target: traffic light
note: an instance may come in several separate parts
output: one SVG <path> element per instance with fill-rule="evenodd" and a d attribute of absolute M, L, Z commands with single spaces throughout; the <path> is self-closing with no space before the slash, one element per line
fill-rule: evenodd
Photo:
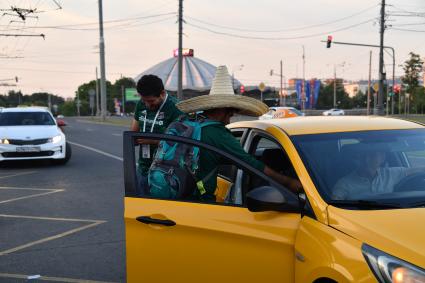
<path fill-rule="evenodd" d="M 329 35 L 327 38 L 327 48 L 330 48 L 331 46 L 332 40 L 332 36 Z"/>
<path fill-rule="evenodd" d="M 240 92 L 242 95 L 245 91 L 245 89 L 244 85 L 240 85 Z"/>

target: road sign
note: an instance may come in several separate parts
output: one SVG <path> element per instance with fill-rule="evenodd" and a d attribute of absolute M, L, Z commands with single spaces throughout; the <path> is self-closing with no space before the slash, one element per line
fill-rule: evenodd
<path fill-rule="evenodd" d="M 125 101 L 139 101 L 140 99 L 140 97 L 138 93 L 137 92 L 136 88 L 126 88 L 125 91 Z"/>
<path fill-rule="evenodd" d="M 261 82 L 258 87 L 260 88 L 258 89 L 262 92 L 264 92 L 264 91 L 266 87 L 266 85 L 262 82 Z"/>
<path fill-rule="evenodd" d="M 377 83 L 376 82 L 373 86 L 374 91 L 377 92 L 378 92 L 379 88 L 379 84 Z"/>

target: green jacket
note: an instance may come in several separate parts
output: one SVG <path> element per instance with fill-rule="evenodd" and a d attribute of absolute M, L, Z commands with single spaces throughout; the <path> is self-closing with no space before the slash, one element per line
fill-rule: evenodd
<path fill-rule="evenodd" d="M 184 114 L 176 107 L 177 99 L 169 94 L 167 100 L 160 111 L 153 127 L 153 133 L 164 133 L 169 124 L 176 120 L 180 116 Z M 134 116 L 134 118 L 139 124 L 140 132 L 143 132 L 144 125 L 145 123 L 145 132 L 150 133 L 156 116 L 158 111 L 156 110 L 149 110 L 145 105 L 141 99 L 137 104 Z M 148 175 L 148 171 L 157 148 L 158 147 L 154 145 L 150 145 L 150 158 L 143 158 L 142 153 L 142 149 L 140 149 L 139 155 L 138 166 L 138 171 L 144 175 Z"/>
<path fill-rule="evenodd" d="M 231 131 L 226 128 L 224 124 L 213 125 L 205 126 L 202 130 L 201 141 L 205 143 L 216 147 L 231 154 L 248 163 L 260 171 L 264 171 L 265 165 L 246 152 L 242 147 L 239 141 L 232 135 Z M 219 165 L 230 163 L 213 152 L 201 148 L 199 164 L 199 169 L 197 173 L 197 179 L 200 180 L 204 179 L 212 170 L 217 170 Z M 209 179 L 204 181 L 204 186 L 206 193 L 201 196 L 201 199 L 208 201 L 214 201 L 215 199 L 214 193 L 217 185 L 217 173 L 214 173 Z"/>

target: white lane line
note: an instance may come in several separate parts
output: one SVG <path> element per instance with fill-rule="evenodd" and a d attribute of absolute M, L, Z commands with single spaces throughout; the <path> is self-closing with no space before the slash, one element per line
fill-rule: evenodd
<path fill-rule="evenodd" d="M 64 191 L 63 189 L 59 189 L 57 190 L 47 190 L 48 192 L 43 193 L 33 194 L 21 197 L 0 201 L 0 204 L 11 202 L 19 200 L 33 198 L 35 197 L 47 195 Z M 9 190 L 13 190 L 15 188 L 8 188 L 0 187 L 0 189 L 6 190 L 9 189 Z M 16 189 L 24 190 L 26 189 L 18 188 Z M 36 190 L 42 190 L 40 189 L 33 189 Z M 27 189 L 30 190 L 32 189 Z"/>
<path fill-rule="evenodd" d="M 0 251 L 0 256 L 2 256 L 27 248 L 43 243 L 50 241 L 70 235 L 95 226 L 105 223 L 107 221 L 95 221 L 94 223 L 88 224 L 81 227 L 77 228 L 58 234 L 35 241 L 22 245 L 6 250 L 2 251 Z M 48 219 L 51 220 L 55 220 L 64 221 L 64 219 Z M 8 215 L 0 215 L 1 216 L 9 217 L 8 216 Z M 22 217 L 25 218 L 27 217 Z"/>
<path fill-rule="evenodd" d="M 19 176 L 24 175 L 33 174 L 37 172 L 38 171 L 33 171 L 29 172 L 25 172 L 13 174 L 12 175 L 0 176 L 0 179 L 6 178 Z"/>
<path fill-rule="evenodd" d="M 113 136 L 122 137 L 122 134 L 114 134 L 116 133 L 112 134 Z"/>
<path fill-rule="evenodd" d="M 103 281 L 97 281 L 81 279 L 68 278 L 56 277 L 42 276 L 36 279 L 36 281 L 49 281 L 56 282 L 77 283 L 115 283 L 117 282 Z M 21 279 L 28 280 L 28 277 L 32 275 L 16 274 L 4 273 L 0 273 L 0 277 L 7 278 Z"/>
<path fill-rule="evenodd" d="M 88 150 L 94 151 L 95 152 L 120 161 L 123 161 L 123 158 L 116 156 L 100 150 L 96 149 L 92 147 L 87 146 L 77 143 L 68 141 L 68 143 L 70 143 L 72 145 L 78 146 Z"/>
<path fill-rule="evenodd" d="M 42 220 L 61 221 L 80 222 L 106 222 L 104 221 L 99 220 L 81 219 L 64 218 L 60 218 L 42 217 L 33 216 L 19 215 L 14 215 L 4 214 L 0 214 L 0 217 L 11 218 L 33 219 L 38 220 Z"/>

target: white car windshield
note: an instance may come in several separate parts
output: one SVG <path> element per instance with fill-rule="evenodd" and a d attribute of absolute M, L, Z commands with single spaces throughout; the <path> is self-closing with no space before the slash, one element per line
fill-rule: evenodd
<path fill-rule="evenodd" d="M 50 114 L 46 112 L 42 112 L 4 112 L 0 113 L 0 126 L 27 126 L 29 125 L 34 126 L 55 125 L 54 121 Z"/>
<path fill-rule="evenodd" d="M 425 205 L 425 129 L 415 129 L 413 130 L 390 130 L 324 134 L 296 136 L 292 138 L 298 150 L 318 189 L 327 202 L 369 202 L 411 206 L 416 205 Z"/>

